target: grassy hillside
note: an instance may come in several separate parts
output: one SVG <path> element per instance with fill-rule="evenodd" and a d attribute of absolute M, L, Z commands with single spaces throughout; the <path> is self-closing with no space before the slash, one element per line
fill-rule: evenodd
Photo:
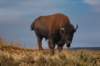
<path fill-rule="evenodd" d="M 52 56 L 50 55 L 48 50 L 41 51 L 29 49 L 23 48 L 19 48 L 21 47 L 11 45 L 7 45 L 6 42 L 2 41 L 2 43 L 0 40 L 0 66 L 100 66 L 100 51 L 87 50 L 83 49 L 85 50 L 82 49 L 73 51 L 71 50 L 64 50 L 60 53 L 57 52 L 57 50 L 54 51 L 56 52 L 55 55 Z"/>

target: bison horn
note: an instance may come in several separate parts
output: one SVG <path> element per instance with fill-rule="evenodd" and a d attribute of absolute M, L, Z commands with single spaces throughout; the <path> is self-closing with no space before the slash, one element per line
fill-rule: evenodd
<path fill-rule="evenodd" d="M 77 24 L 75 29 L 75 33 L 76 32 L 78 28 L 78 24 Z"/>

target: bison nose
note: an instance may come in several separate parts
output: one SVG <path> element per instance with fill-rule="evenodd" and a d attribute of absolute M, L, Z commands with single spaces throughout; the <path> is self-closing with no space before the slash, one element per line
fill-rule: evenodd
<path fill-rule="evenodd" d="M 67 40 L 66 42 L 66 46 L 69 48 L 71 43 L 72 42 Z"/>
<path fill-rule="evenodd" d="M 69 44 L 67 44 L 68 49 L 70 46 L 70 42 Z"/>

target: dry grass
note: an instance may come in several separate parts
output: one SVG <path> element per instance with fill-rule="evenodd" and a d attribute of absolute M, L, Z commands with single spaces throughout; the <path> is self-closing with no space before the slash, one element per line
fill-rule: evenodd
<path fill-rule="evenodd" d="M 56 51 L 55 55 L 51 56 L 48 51 L 40 51 L 36 50 L 28 49 L 17 47 L 11 45 L 7 45 L 0 41 L 0 66 L 100 66 L 100 51 L 86 50 L 80 49 L 82 50 L 78 50 L 72 51 L 74 50 L 63 50 L 63 52 L 59 53 Z"/>

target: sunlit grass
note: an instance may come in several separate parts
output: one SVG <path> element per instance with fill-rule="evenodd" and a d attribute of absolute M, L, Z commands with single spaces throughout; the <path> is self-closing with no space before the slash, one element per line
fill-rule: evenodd
<path fill-rule="evenodd" d="M 56 49 L 55 51 L 56 53 L 53 55 L 52 56 L 50 55 L 48 50 L 46 51 L 47 50 L 41 51 L 35 50 L 23 48 L 17 46 L 7 45 L 5 41 L 5 43 L 1 42 L 0 43 L 0 66 L 100 66 L 100 51 L 87 50 L 83 49 L 77 50 L 73 51 L 75 50 L 66 50 L 68 49 L 61 51 L 63 52 L 58 53 Z"/>

